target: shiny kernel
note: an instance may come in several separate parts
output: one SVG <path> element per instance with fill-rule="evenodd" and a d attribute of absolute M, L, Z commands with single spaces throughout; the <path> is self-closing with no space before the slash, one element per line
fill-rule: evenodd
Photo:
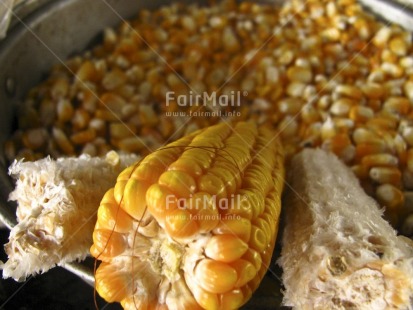
<path fill-rule="evenodd" d="M 252 248 L 259 252 L 262 252 L 268 245 L 268 237 L 266 236 L 264 231 L 256 226 L 252 226 L 251 232 L 250 245 Z"/>
<path fill-rule="evenodd" d="M 404 39 L 400 37 L 396 37 L 392 39 L 391 39 L 389 43 L 389 47 L 392 52 L 399 56 L 404 56 L 407 54 L 408 48 L 408 47 Z"/>
<path fill-rule="evenodd" d="M 216 234 L 232 234 L 236 236 L 245 242 L 249 242 L 251 231 L 251 222 L 243 217 L 234 217 L 230 215 L 222 218 L 218 225 L 214 228 L 213 233 Z"/>
<path fill-rule="evenodd" d="M 137 220 L 141 220 L 146 210 L 146 202 L 145 200 L 146 196 L 146 192 L 149 187 L 149 183 L 142 181 L 134 179 L 129 179 L 126 184 L 124 189 L 124 193 L 122 199 L 121 207 L 131 216 Z"/>
<path fill-rule="evenodd" d="M 101 229 L 95 229 L 93 233 L 93 241 L 94 243 L 91 249 L 91 254 L 96 257 L 102 259 L 107 256 L 108 258 L 116 256 L 123 252 L 126 248 L 127 244 L 124 235 L 111 230 Z"/>
<path fill-rule="evenodd" d="M 313 77 L 311 70 L 309 68 L 297 66 L 293 66 L 288 68 L 287 73 L 288 78 L 292 81 L 298 81 L 303 83 L 307 83 L 307 84 L 311 82 Z"/>
<path fill-rule="evenodd" d="M 390 184 L 384 184 L 379 186 L 376 190 L 376 196 L 379 202 L 386 207 L 387 207 L 386 211 L 391 212 L 396 212 L 403 206 L 404 202 L 404 196 L 401 190 Z"/>
<path fill-rule="evenodd" d="M 239 289 L 235 289 L 231 291 L 220 295 L 221 299 L 220 298 L 220 303 L 221 309 L 237 309 L 241 307 L 244 303 L 244 301 L 245 301 L 243 292 Z"/>
<path fill-rule="evenodd" d="M 378 166 L 386 166 L 395 167 L 397 166 L 399 162 L 397 157 L 393 155 L 389 154 L 374 154 L 370 155 L 367 155 L 363 157 L 362 161 L 361 161 L 363 165 L 365 165 L 369 167 Z"/>
<path fill-rule="evenodd" d="M 285 114 L 294 115 L 300 112 L 301 108 L 304 104 L 304 101 L 298 98 L 288 97 L 287 98 L 280 100 L 278 104 L 278 108 L 281 113 Z"/>
<path fill-rule="evenodd" d="M 341 98 L 331 104 L 330 111 L 331 113 L 336 116 L 348 116 L 351 108 L 355 105 L 355 102 L 354 101 L 347 98 Z"/>
<path fill-rule="evenodd" d="M 383 86 L 377 83 L 370 83 L 372 82 L 362 85 L 361 88 L 361 89 L 363 93 L 367 98 L 377 100 L 377 99 L 381 99 L 384 97 L 385 93 Z"/>
<path fill-rule="evenodd" d="M 101 203 L 98 210 L 98 219 L 100 227 L 104 228 L 108 230 L 113 230 L 117 232 L 124 233 L 128 233 L 132 227 L 132 218 L 121 209 L 117 204 L 109 203 Z"/>
<path fill-rule="evenodd" d="M 167 188 L 179 197 L 188 197 L 195 192 L 196 188 L 196 181 L 190 175 L 185 172 L 176 170 L 170 170 L 163 173 L 159 178 L 159 184 L 164 186 Z"/>
<path fill-rule="evenodd" d="M 374 112 L 371 108 L 364 106 L 356 105 L 351 107 L 349 113 L 349 117 L 354 121 L 363 123 L 370 119 L 374 117 Z"/>
<path fill-rule="evenodd" d="M 257 270 L 254 266 L 253 264 L 246 260 L 242 259 L 238 259 L 230 264 L 237 272 L 238 276 L 238 280 L 236 284 L 235 285 L 236 288 L 240 288 L 246 284 L 251 280 L 257 276 Z"/>
<path fill-rule="evenodd" d="M 96 272 L 95 278 L 96 282 L 96 289 L 103 298 L 108 302 L 113 302 L 118 301 L 123 299 L 131 294 L 129 285 L 131 280 L 127 273 L 126 274 L 118 270 L 114 265 L 108 263 L 102 262 Z"/>
<path fill-rule="evenodd" d="M 377 134 L 370 130 L 365 128 L 360 127 L 355 129 L 352 135 L 353 141 L 357 144 L 383 144 L 383 142 Z"/>
<path fill-rule="evenodd" d="M 182 238 L 188 238 L 196 235 L 199 231 L 199 226 L 197 222 L 192 219 L 191 213 L 186 210 L 180 209 L 180 208 L 170 211 L 169 212 L 167 207 L 165 210 L 166 214 L 162 215 L 165 217 L 165 227 L 166 231 L 171 237 L 179 239 Z"/>
<path fill-rule="evenodd" d="M 359 100 L 362 98 L 363 94 L 359 87 L 355 86 L 342 84 L 343 85 L 339 85 L 335 88 L 335 92 L 340 95 L 343 96 L 355 99 L 355 100 Z"/>
<path fill-rule="evenodd" d="M 394 97 L 390 97 L 384 102 L 383 109 L 393 113 L 396 113 L 400 115 L 407 115 L 410 109 L 410 102 L 407 98 L 401 97 L 396 97 L 392 96 Z"/>
<path fill-rule="evenodd" d="M 218 235 L 211 237 L 207 244 L 205 248 L 205 253 L 208 257 L 218 261 L 225 262 L 232 262 L 240 258 L 248 249 L 248 245 L 236 236 L 229 234 L 225 234 L 223 235 Z"/>
<path fill-rule="evenodd" d="M 55 127 L 53 127 L 52 132 L 53 137 L 55 141 L 64 154 L 69 155 L 73 155 L 75 152 L 74 146 L 71 143 L 64 132 L 60 129 Z"/>
<path fill-rule="evenodd" d="M 152 184 L 148 189 L 146 193 L 146 201 L 148 210 L 156 219 L 162 223 L 165 218 L 165 212 L 174 210 L 178 207 L 176 198 L 174 194 L 169 190 L 165 187 L 158 184 Z"/>
<path fill-rule="evenodd" d="M 399 169 L 394 167 L 375 167 L 370 169 L 369 175 L 372 180 L 381 184 L 389 183 L 395 185 L 399 185 L 401 181 L 401 173 Z"/>
<path fill-rule="evenodd" d="M 209 193 L 210 195 L 214 195 L 218 197 L 218 198 L 225 197 L 226 195 L 225 184 L 217 177 L 211 174 L 207 174 L 202 176 L 198 179 L 198 189 L 201 191 Z"/>
<path fill-rule="evenodd" d="M 376 154 L 380 154 L 385 152 L 386 148 L 384 144 L 375 144 L 364 143 L 356 145 L 356 159 L 361 160 L 364 156 L 369 155 Z"/>
<path fill-rule="evenodd" d="M 96 132 L 93 128 L 89 128 L 89 129 L 75 133 L 70 136 L 70 140 L 75 144 L 79 145 L 80 144 L 85 144 L 89 142 L 93 142 L 96 137 Z"/>
<path fill-rule="evenodd" d="M 195 275 L 196 281 L 201 287 L 207 291 L 212 293 L 221 294 L 230 291 L 234 286 L 238 280 L 238 276 L 236 270 L 228 265 L 224 263 L 215 261 L 210 259 L 202 259 L 198 264 L 195 269 Z"/>

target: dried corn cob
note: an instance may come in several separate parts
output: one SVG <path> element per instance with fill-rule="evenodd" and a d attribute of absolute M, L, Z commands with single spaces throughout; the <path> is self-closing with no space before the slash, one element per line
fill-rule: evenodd
<path fill-rule="evenodd" d="M 300 309 L 412 309 L 413 287 L 413 249 L 402 237 L 398 237 L 393 229 L 382 217 L 382 213 L 372 199 L 365 194 L 352 172 L 333 155 L 320 150 L 306 150 L 294 157 L 288 180 L 292 190 L 287 192 L 285 203 L 286 225 L 283 234 L 283 247 L 279 262 L 284 271 L 283 280 L 286 289 L 284 299 L 284 304 Z"/>
<path fill-rule="evenodd" d="M 3 278 L 11 277 L 17 280 L 24 280 L 27 276 L 46 271 L 55 266 L 76 260 L 84 259 L 87 255 L 92 241 L 92 234 L 96 216 L 96 209 L 106 190 L 114 185 L 118 173 L 137 159 L 135 155 L 124 155 L 120 156 L 114 152 L 109 152 L 105 158 L 91 157 L 84 154 L 78 158 L 63 158 L 56 160 L 47 158 L 33 162 L 15 161 L 9 168 L 10 175 L 16 179 L 16 189 L 10 194 L 9 199 L 17 202 L 17 216 L 18 224 L 11 230 L 9 240 L 5 247 L 9 260 L 3 265 Z"/>
<path fill-rule="evenodd" d="M 109 302 L 120 301 L 125 309 L 199 309 L 236 309 L 245 303 L 258 286 L 267 270 L 273 250 L 278 227 L 278 219 L 280 212 L 280 196 L 283 185 L 283 154 L 280 144 L 272 131 L 252 123 L 237 123 L 233 130 L 225 123 L 210 127 L 183 138 L 151 154 L 139 163 L 128 168 L 119 175 L 115 187 L 107 192 L 99 207 L 98 219 L 93 236 L 94 242 L 90 252 L 102 262 L 96 273 L 96 287 L 99 294 Z"/>

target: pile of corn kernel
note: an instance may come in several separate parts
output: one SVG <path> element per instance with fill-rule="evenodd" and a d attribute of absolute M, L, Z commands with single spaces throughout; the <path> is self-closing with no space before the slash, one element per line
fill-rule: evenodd
<path fill-rule="evenodd" d="M 413 63 L 412 34 L 394 25 L 386 25 L 365 12 L 355 0 L 290 0 L 281 7 L 243 2 L 227 1 L 204 7 L 174 4 L 151 11 L 142 10 L 136 19 L 124 23 L 117 29 L 105 29 L 101 45 L 53 68 L 47 80 L 32 89 L 22 104 L 18 114 L 18 128 L 5 146 L 8 159 L 23 158 L 34 160 L 49 154 L 54 157 L 79 154 L 101 155 L 112 149 L 145 154 L 168 142 L 200 128 L 221 121 L 220 116 L 203 117 L 202 112 L 220 112 L 225 121 L 250 119 L 279 128 L 288 157 L 305 147 L 320 147 L 334 152 L 356 173 L 367 192 L 386 208 L 385 214 L 391 223 L 407 236 L 413 236 L 413 121 Z M 219 96 L 242 92 L 240 106 L 216 106 L 209 102 L 196 105 L 183 105 L 176 101 L 166 103 L 167 93 L 172 91 L 176 96 L 216 92 Z"/>

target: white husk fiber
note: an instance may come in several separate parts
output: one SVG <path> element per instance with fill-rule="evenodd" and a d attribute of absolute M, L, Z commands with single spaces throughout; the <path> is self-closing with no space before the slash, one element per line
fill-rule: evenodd
<path fill-rule="evenodd" d="M 5 247 L 9 260 L 3 265 L 3 278 L 11 277 L 17 280 L 24 280 L 30 275 L 44 272 L 57 265 L 61 265 L 68 262 L 84 259 L 89 254 L 89 249 L 92 244 L 92 234 L 96 220 L 96 213 L 104 193 L 115 184 L 117 175 L 125 168 L 137 160 L 136 155 L 119 155 L 111 151 L 105 158 L 92 157 L 84 155 L 77 158 L 61 158 L 55 161 L 48 157 L 34 162 L 15 161 L 9 168 L 9 173 L 16 181 L 15 190 L 9 195 L 9 200 L 17 202 L 17 216 L 18 224 L 11 230 L 8 243 Z"/>
<path fill-rule="evenodd" d="M 408 243 L 398 236 L 391 226 L 382 217 L 382 213 L 373 199 L 366 195 L 351 171 L 333 155 L 319 150 L 305 150 L 293 159 L 287 182 L 293 187 L 289 191 L 283 205 L 286 224 L 283 234 L 283 246 L 279 263 L 283 269 L 283 280 L 285 287 L 284 304 L 299 309 L 412 309 L 413 291 L 413 249 Z"/>

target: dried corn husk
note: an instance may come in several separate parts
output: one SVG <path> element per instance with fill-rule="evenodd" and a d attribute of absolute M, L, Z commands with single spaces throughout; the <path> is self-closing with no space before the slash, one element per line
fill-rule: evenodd
<path fill-rule="evenodd" d="M 15 161 L 9 168 L 9 173 L 16 181 L 15 190 L 9 195 L 9 200 L 17 202 L 17 217 L 18 223 L 10 232 L 9 241 L 5 246 L 8 258 L 3 267 L 3 278 L 11 277 L 17 280 L 23 280 L 30 275 L 44 272 L 57 265 L 62 265 L 68 262 L 84 259 L 88 255 L 92 240 L 92 233 L 96 220 L 96 212 L 103 194 L 115 183 L 117 175 L 126 167 L 138 159 L 136 155 L 119 155 L 114 152 L 109 152 L 105 158 L 83 155 L 77 158 L 61 158 L 54 161 L 49 157 L 33 162 Z"/>

